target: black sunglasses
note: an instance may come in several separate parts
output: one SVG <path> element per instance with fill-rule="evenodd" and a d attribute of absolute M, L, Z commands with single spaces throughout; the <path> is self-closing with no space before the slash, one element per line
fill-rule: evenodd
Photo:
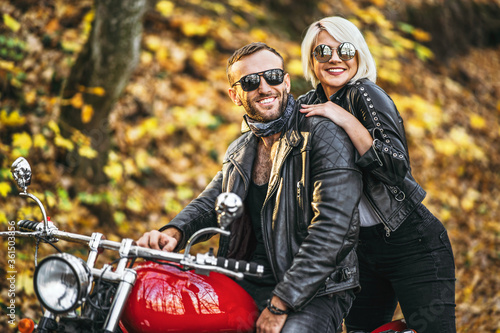
<path fill-rule="evenodd" d="M 355 56 L 356 52 L 356 48 L 352 43 L 348 42 L 343 42 L 336 48 L 331 48 L 330 46 L 323 44 L 318 45 L 314 50 L 313 54 L 316 60 L 320 63 L 324 63 L 329 61 L 333 55 L 334 50 L 337 50 L 338 57 L 342 60 L 345 61 L 351 60 Z"/>
<path fill-rule="evenodd" d="M 233 83 L 231 87 L 235 86 L 236 84 L 240 84 L 242 89 L 247 92 L 252 91 L 258 88 L 260 84 L 260 77 L 262 76 L 269 85 L 274 86 L 278 85 L 283 83 L 284 77 L 284 71 L 281 69 L 272 69 L 261 72 L 255 73 L 244 76 L 237 81 L 238 82 Z"/>

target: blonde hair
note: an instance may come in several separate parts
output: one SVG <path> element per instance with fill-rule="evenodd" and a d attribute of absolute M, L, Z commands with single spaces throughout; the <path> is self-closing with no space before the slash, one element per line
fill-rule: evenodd
<path fill-rule="evenodd" d="M 347 20 L 337 16 L 324 18 L 311 24 L 308 29 L 301 45 L 302 59 L 302 64 L 305 78 L 312 83 L 313 87 L 317 86 L 319 81 L 314 72 L 313 67 L 314 56 L 313 55 L 313 48 L 316 44 L 318 35 L 321 31 L 325 31 L 336 40 L 341 43 L 344 42 L 350 42 L 355 46 L 358 58 L 358 69 L 356 75 L 350 80 L 349 85 L 362 78 L 366 78 L 376 83 L 376 67 L 375 62 L 371 54 L 364 38 L 361 32 L 354 24 Z"/>

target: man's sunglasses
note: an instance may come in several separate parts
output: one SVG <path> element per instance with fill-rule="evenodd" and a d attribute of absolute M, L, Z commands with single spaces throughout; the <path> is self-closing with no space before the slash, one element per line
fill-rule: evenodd
<path fill-rule="evenodd" d="M 260 77 L 262 76 L 269 85 L 274 86 L 278 85 L 283 83 L 284 77 L 284 71 L 281 69 L 271 69 L 262 72 L 254 73 L 244 76 L 236 82 L 232 84 L 232 87 L 236 85 L 236 84 L 240 84 L 242 89 L 247 92 L 252 91 L 256 89 L 260 86 Z"/>
<path fill-rule="evenodd" d="M 337 50 L 338 57 L 342 60 L 345 61 L 351 60 L 355 56 L 356 52 L 356 48 L 352 43 L 348 42 L 343 42 L 336 48 L 331 48 L 330 46 L 323 44 L 318 45 L 314 50 L 313 54 L 316 60 L 320 63 L 325 63 L 329 61 L 333 55 L 334 50 Z"/>

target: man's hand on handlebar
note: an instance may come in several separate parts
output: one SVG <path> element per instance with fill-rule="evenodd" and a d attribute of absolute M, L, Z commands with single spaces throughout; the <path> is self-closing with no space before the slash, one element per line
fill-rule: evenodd
<path fill-rule="evenodd" d="M 181 238 L 181 232 L 175 228 L 168 228 L 162 232 L 155 230 L 150 231 L 143 234 L 137 241 L 137 245 L 140 246 L 153 249 L 166 251 L 173 252 L 178 243 Z"/>

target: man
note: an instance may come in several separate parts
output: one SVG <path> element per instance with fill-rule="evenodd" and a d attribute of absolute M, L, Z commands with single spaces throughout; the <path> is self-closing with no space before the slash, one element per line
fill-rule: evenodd
<path fill-rule="evenodd" d="M 357 261 L 354 248 L 358 237 L 359 219 L 357 208 L 361 193 L 362 177 L 354 162 L 355 154 L 353 146 L 346 133 L 332 122 L 322 117 L 304 117 L 299 111 L 299 107 L 290 94 L 290 77 L 284 71 L 283 57 L 264 43 L 252 43 L 236 51 L 228 61 L 227 74 L 231 86 L 227 92 L 236 105 L 243 106 L 246 111 L 243 134 L 229 146 L 220 172 L 213 179 L 200 196 L 194 200 L 169 223 L 158 231 L 146 232 L 137 242 L 142 246 L 170 251 L 182 249 L 191 235 L 201 228 L 216 225 L 214 205 L 217 196 L 223 192 L 236 192 L 245 202 L 245 214 L 230 226 L 231 237 L 221 237 L 218 255 L 257 262 L 266 268 L 263 278 L 244 280 L 241 284 L 254 298 L 262 311 L 256 324 L 257 332 L 336 332 L 353 301 L 353 289 L 358 287 Z"/>

